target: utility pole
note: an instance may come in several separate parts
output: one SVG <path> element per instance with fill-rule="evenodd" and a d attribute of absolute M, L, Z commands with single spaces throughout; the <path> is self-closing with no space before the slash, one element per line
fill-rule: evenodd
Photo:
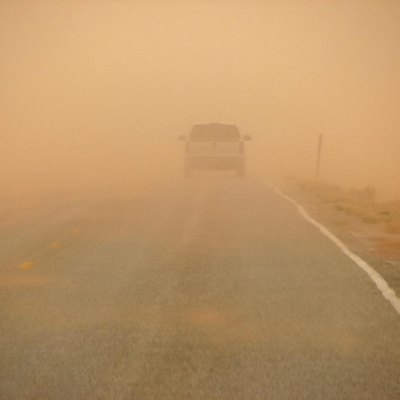
<path fill-rule="evenodd" d="M 319 136 L 318 148 L 317 159 L 316 171 L 315 178 L 316 182 L 317 181 L 319 177 L 320 164 L 321 158 L 322 140 L 323 136 L 321 133 Z"/>

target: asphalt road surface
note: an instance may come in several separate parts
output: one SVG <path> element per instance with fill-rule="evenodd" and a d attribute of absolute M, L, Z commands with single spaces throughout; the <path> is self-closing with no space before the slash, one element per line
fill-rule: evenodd
<path fill-rule="evenodd" d="M 0 229 L 0 400 L 56 400 L 123 399 L 142 400 L 186 399 L 222 400 L 357 399 L 400 400 L 400 316 L 364 272 L 313 226 L 302 218 L 294 207 L 261 182 L 254 180 L 200 178 L 170 183 L 141 196 L 59 200 L 25 209 L 18 214 L 4 212 Z"/>

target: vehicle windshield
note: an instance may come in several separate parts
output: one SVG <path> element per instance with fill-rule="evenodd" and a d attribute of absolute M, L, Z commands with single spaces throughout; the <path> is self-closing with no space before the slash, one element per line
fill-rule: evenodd
<path fill-rule="evenodd" d="M 238 129 L 235 125 L 223 124 L 219 124 L 198 124 L 193 127 L 190 135 L 190 139 L 194 141 L 236 141 L 240 140 L 240 134 Z"/>

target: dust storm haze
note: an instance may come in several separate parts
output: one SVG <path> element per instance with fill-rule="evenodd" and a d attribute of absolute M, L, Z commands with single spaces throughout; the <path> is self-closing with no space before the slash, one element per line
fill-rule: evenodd
<path fill-rule="evenodd" d="M 271 179 L 289 175 L 314 178 L 318 136 L 323 135 L 321 179 L 342 185 L 375 186 L 382 197 L 400 197 L 399 173 L 400 161 L 400 4 L 396 1 L 144 1 L 25 1 L 3 0 L 0 5 L 0 69 L 1 195 L 34 192 L 106 191 L 113 192 L 141 189 L 147 183 L 182 175 L 182 144 L 177 141 L 178 135 L 187 133 L 194 122 L 219 121 L 236 123 L 243 134 L 251 134 L 254 140 L 247 145 L 250 173 Z"/>

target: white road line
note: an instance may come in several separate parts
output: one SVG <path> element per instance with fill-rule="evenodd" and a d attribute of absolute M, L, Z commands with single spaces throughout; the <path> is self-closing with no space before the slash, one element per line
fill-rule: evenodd
<path fill-rule="evenodd" d="M 344 254 L 345 254 L 363 270 L 367 273 L 370 278 L 376 285 L 382 294 L 391 304 L 400 315 L 400 300 L 381 275 L 376 271 L 365 261 L 354 253 L 340 240 L 324 226 L 312 218 L 298 202 L 282 192 L 277 188 L 267 182 L 264 182 L 269 186 L 279 195 L 283 198 L 295 205 L 295 206 L 302 217 L 319 229 L 320 232 L 326 236 L 341 249 Z"/>

